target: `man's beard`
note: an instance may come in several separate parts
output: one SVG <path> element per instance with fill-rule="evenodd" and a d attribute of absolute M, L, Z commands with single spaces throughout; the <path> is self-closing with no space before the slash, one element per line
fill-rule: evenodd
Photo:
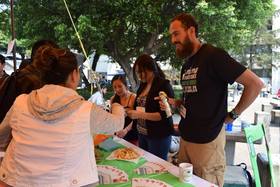
<path fill-rule="evenodd" d="M 183 59 L 188 57 L 192 54 L 194 47 L 192 42 L 187 38 L 186 38 L 183 44 L 179 42 L 174 43 L 177 44 L 177 43 L 181 44 L 183 46 L 182 49 L 180 49 L 176 48 L 176 54 L 179 58 L 183 58 Z"/>

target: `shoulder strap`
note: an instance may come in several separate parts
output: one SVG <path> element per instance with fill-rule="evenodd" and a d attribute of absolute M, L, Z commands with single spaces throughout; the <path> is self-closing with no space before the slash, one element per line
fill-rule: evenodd
<path fill-rule="evenodd" d="M 131 92 L 128 100 L 126 108 L 127 107 L 129 107 L 130 101 L 133 94 Z"/>

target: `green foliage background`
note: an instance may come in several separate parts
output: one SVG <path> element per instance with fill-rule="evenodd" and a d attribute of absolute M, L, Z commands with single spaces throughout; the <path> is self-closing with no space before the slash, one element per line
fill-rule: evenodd
<path fill-rule="evenodd" d="M 199 36 L 202 41 L 210 43 L 229 51 L 231 54 L 244 55 L 244 49 L 250 45 L 256 36 L 256 32 L 261 26 L 266 25 L 268 19 L 271 19 L 274 8 L 271 0 L 172 0 L 174 1 L 160 0 L 155 1 L 149 0 L 67 0 L 73 19 L 76 25 L 86 50 L 89 54 L 94 51 L 98 54 L 103 54 L 108 55 L 113 62 L 119 63 L 126 73 L 133 86 L 136 83 L 132 81 L 132 70 L 130 65 L 137 56 L 142 53 L 155 54 L 157 60 L 165 61 L 175 67 L 179 68 L 182 63 L 175 55 L 174 47 L 171 45 L 168 30 L 170 19 L 180 12 L 189 12 L 195 16 L 199 24 Z M 26 49 L 30 49 L 32 43 L 39 39 L 45 38 L 57 41 L 60 46 L 81 50 L 77 37 L 72 26 L 64 5 L 63 0 L 42 0 L 38 1 L 30 0 L 17 0 L 15 2 L 16 34 L 17 32 L 18 45 Z M 0 34 L 1 42 L 6 41 L 10 38 L 9 26 L 9 10 L 0 12 L 3 24 Z"/>

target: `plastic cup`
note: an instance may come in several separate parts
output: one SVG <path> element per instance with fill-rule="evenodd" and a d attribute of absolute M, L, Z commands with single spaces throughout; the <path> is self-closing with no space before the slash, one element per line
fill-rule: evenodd
<path fill-rule="evenodd" d="M 179 180 L 184 183 L 185 183 L 189 182 L 192 178 L 193 172 L 193 165 L 190 163 L 180 163 L 179 166 Z"/>

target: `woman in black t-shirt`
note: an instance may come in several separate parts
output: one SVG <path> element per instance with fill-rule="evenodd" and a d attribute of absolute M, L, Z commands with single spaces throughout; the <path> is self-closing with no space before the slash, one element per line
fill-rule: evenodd
<path fill-rule="evenodd" d="M 136 95 L 128 90 L 127 82 L 126 79 L 125 75 L 115 75 L 112 80 L 112 86 L 115 93 L 115 95 L 111 97 L 111 104 L 116 102 L 120 104 L 124 107 L 126 111 L 133 109 Z M 132 125 L 132 119 L 127 116 L 125 118 L 124 130 L 123 128 L 121 131 L 116 132 L 117 136 L 126 140 L 136 145 L 137 145 L 138 135 L 136 127 Z"/>
<path fill-rule="evenodd" d="M 156 62 L 148 55 L 144 54 L 137 58 L 133 68 L 134 72 L 137 76 L 138 80 L 140 80 L 140 85 L 137 91 L 136 101 L 134 106 L 136 110 L 131 110 L 127 112 L 128 116 L 136 120 L 137 124 L 137 128 L 139 135 L 139 147 L 163 159 L 167 160 L 167 157 L 170 146 L 171 140 L 171 135 L 173 132 L 173 125 L 172 116 L 167 117 L 165 111 L 161 111 L 158 100 L 155 100 L 155 97 L 158 97 L 160 91 L 164 91 L 169 98 L 174 98 L 174 93 L 169 81 L 165 79 L 165 75 L 164 74 Z"/>

